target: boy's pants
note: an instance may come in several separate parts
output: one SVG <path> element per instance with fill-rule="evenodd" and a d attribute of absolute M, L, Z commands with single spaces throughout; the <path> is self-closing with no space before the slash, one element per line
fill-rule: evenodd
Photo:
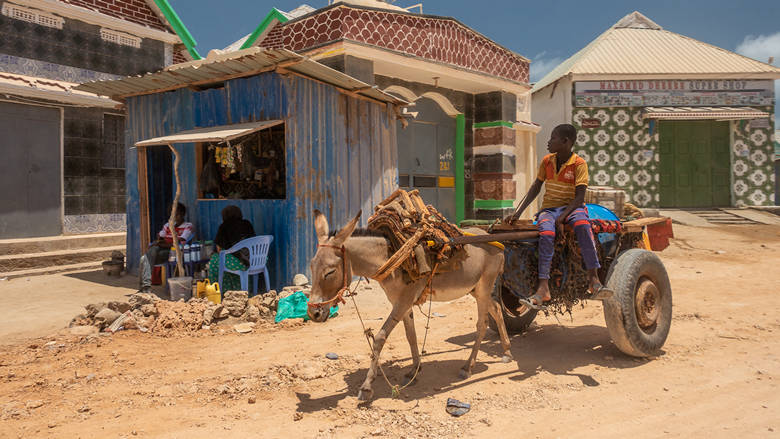
<path fill-rule="evenodd" d="M 539 279 L 550 279 L 550 270 L 554 249 L 554 242 L 556 233 L 555 226 L 556 219 L 562 214 L 566 207 L 544 209 L 537 214 L 537 222 L 540 233 L 538 248 L 539 248 L 538 275 Z M 586 209 L 584 205 L 574 210 L 566 220 L 564 224 L 572 224 L 577 238 L 581 253 L 587 269 L 600 268 L 591 227 Z"/>

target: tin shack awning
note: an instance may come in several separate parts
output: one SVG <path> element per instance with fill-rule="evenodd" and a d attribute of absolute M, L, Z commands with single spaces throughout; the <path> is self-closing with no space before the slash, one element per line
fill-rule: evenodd
<path fill-rule="evenodd" d="M 739 120 L 769 118 L 769 113 L 749 107 L 646 107 L 643 115 L 643 119 L 671 120 Z"/>
<path fill-rule="evenodd" d="M 281 124 L 283 120 L 269 120 L 267 121 L 246 123 L 195 129 L 183 131 L 172 135 L 147 139 L 135 143 L 136 147 L 143 147 L 184 143 L 211 142 L 222 142 L 229 141 L 250 134 L 254 132 Z"/>
<path fill-rule="evenodd" d="M 269 49 L 254 47 L 229 53 L 211 54 L 206 59 L 171 65 L 163 70 L 141 76 L 128 77 L 116 80 L 91 82 L 80 85 L 76 89 L 116 99 L 122 99 L 132 96 L 159 93 L 183 88 L 209 84 L 236 78 L 251 76 L 270 71 L 276 71 L 282 73 L 291 73 L 321 81 L 339 88 L 344 92 L 398 105 L 406 105 L 408 102 L 386 93 L 371 85 L 322 64 L 307 57 L 285 49 Z"/>

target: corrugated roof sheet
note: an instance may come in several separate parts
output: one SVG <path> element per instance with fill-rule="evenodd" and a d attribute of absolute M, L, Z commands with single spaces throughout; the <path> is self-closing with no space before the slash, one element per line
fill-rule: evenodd
<path fill-rule="evenodd" d="M 690 75 L 716 74 L 730 77 L 741 75 L 741 79 L 780 79 L 780 69 L 767 64 L 703 42 L 663 29 L 639 12 L 633 12 L 622 19 L 574 55 L 559 65 L 534 85 L 533 92 L 538 91 L 567 75 L 572 75 L 575 80 L 577 75 Z"/>
<path fill-rule="evenodd" d="M 182 131 L 172 135 L 152 138 L 137 142 L 136 146 L 146 146 L 167 145 L 179 143 L 214 142 L 220 142 L 229 141 L 234 139 L 254 132 L 281 124 L 283 120 L 268 120 L 266 121 L 227 125 L 189 130 Z"/>
<path fill-rule="evenodd" d="M 117 98 L 168 91 L 193 85 L 200 85 L 235 78 L 255 75 L 265 71 L 282 69 L 324 82 L 350 92 L 380 101 L 403 105 L 408 102 L 383 92 L 377 88 L 301 55 L 285 49 L 268 49 L 254 47 L 233 52 L 220 54 L 214 52 L 207 59 L 172 65 L 163 70 L 141 76 L 129 77 L 117 80 L 91 82 L 80 85 L 76 89 Z"/>
<path fill-rule="evenodd" d="M 75 90 L 77 83 L 68 82 L 4 72 L 0 72 L 0 93 L 34 98 L 79 105 L 109 108 L 115 108 L 121 106 L 119 102 L 84 91 Z"/>
<path fill-rule="evenodd" d="M 770 117 L 769 113 L 749 107 L 646 107 L 642 117 L 646 119 L 673 120 L 740 120 L 766 118 Z"/>

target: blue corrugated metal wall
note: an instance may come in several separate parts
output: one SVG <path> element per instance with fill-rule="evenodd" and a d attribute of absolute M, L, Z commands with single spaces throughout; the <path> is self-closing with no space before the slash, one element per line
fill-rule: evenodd
<path fill-rule="evenodd" d="M 308 263 L 316 248 L 312 211 L 316 207 L 327 215 L 332 228 L 342 225 L 362 208 L 364 225 L 373 207 L 397 187 L 397 160 L 394 113 L 389 106 L 358 99 L 339 93 L 334 87 L 296 76 L 280 76 L 274 72 L 228 81 L 225 88 L 196 92 L 188 89 L 128 99 L 127 143 L 131 145 L 140 140 L 193 128 L 282 118 L 286 123 L 287 199 L 280 200 L 197 200 L 196 159 L 193 144 L 176 145 L 181 155 L 182 202 L 187 205 L 199 239 L 213 239 L 221 220 L 221 209 L 235 203 L 253 224 L 257 233 L 274 235 L 274 240 L 269 259 L 272 286 L 276 288 L 289 284 L 297 272 L 309 273 Z M 127 154 L 128 230 L 127 239 L 129 268 L 135 272 L 140 254 L 137 151 L 133 148 Z"/>

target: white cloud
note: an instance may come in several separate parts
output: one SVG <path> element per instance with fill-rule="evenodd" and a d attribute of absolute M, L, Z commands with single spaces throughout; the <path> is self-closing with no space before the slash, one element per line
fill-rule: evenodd
<path fill-rule="evenodd" d="M 770 57 L 774 57 L 774 65 L 778 66 L 780 62 L 780 32 L 768 35 L 757 35 L 759 36 L 750 35 L 746 36 L 740 44 L 736 47 L 736 52 L 743 55 L 766 63 Z"/>
<path fill-rule="evenodd" d="M 745 56 L 767 63 L 770 57 L 774 58 L 773 66 L 780 67 L 780 32 L 775 33 L 767 35 L 757 35 L 759 36 L 750 35 L 746 36 L 741 43 L 737 45 L 736 52 Z M 780 97 L 780 80 L 775 80 L 775 96 L 776 102 Z M 776 128 L 780 120 L 780 113 L 776 111 Z"/>
<path fill-rule="evenodd" d="M 533 83 L 537 82 L 553 69 L 563 62 L 563 58 L 555 57 L 547 59 L 543 58 L 546 52 L 542 52 L 537 57 L 537 59 L 532 60 L 530 67 L 530 81 Z"/>

